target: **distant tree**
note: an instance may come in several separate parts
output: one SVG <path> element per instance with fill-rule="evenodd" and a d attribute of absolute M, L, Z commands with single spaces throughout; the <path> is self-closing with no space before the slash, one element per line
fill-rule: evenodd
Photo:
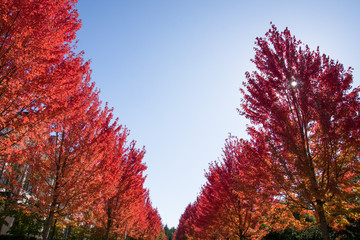
<path fill-rule="evenodd" d="M 264 38 L 257 38 L 256 43 L 254 63 L 258 69 L 251 74 L 246 72 L 247 79 L 242 90 L 244 100 L 241 105 L 240 113 L 250 120 L 253 125 L 248 128 L 252 138 L 265 148 L 268 154 L 263 160 L 276 183 L 275 187 L 288 204 L 315 211 L 317 221 L 321 228 L 323 240 L 329 240 L 329 232 L 328 225 L 335 227 L 340 227 L 347 224 L 347 218 L 356 217 L 359 211 L 358 206 L 358 197 L 359 181 L 355 178 L 359 175 L 360 125 L 360 113 L 359 88 L 352 89 L 352 69 L 344 70 L 343 65 L 316 51 L 312 51 L 291 35 L 289 29 L 280 32 L 273 25 Z"/>
<path fill-rule="evenodd" d="M 165 234 L 168 240 L 172 240 L 174 238 L 174 234 L 176 230 L 174 227 L 173 227 L 169 229 L 169 226 L 168 228 L 167 223 L 164 228 Z"/>
<path fill-rule="evenodd" d="M 269 172 L 267 172 L 265 166 L 260 159 L 262 155 L 260 149 L 256 149 L 251 142 L 231 137 L 226 142 L 222 160 L 211 163 L 208 171 L 205 175 L 207 179 L 206 184 L 202 186 L 201 191 L 195 203 L 187 208 L 181 219 L 177 232 L 177 238 L 181 238 L 182 234 L 185 238 L 198 239 L 257 239 L 267 234 L 269 230 L 269 226 L 280 225 L 276 228 L 296 225 L 295 220 L 292 216 L 292 212 L 277 199 L 272 187 L 272 178 Z"/>
<path fill-rule="evenodd" d="M 176 240 L 180 240 L 197 239 L 193 237 L 195 233 L 194 232 L 194 222 L 196 217 L 197 201 L 195 201 L 195 202 L 191 204 L 191 203 L 187 206 L 184 212 L 181 216 L 179 222 L 179 224 L 174 234 L 174 239 Z"/>
<path fill-rule="evenodd" d="M 134 236 L 137 236 L 139 240 L 140 239 L 159 239 L 163 238 L 165 240 L 164 232 L 163 231 L 162 227 L 161 218 L 156 208 L 153 208 L 149 196 L 149 192 L 147 191 L 144 205 L 142 205 L 142 209 L 137 216 L 137 220 L 135 223 L 136 228 L 138 228 L 138 230 L 136 230 L 140 233 Z"/>
<path fill-rule="evenodd" d="M 146 177 L 143 174 L 146 169 L 146 167 L 142 161 L 146 150 L 136 148 L 135 142 L 131 142 L 128 147 L 126 143 L 126 135 L 121 134 L 118 138 L 114 147 L 105 157 L 111 159 L 111 167 L 108 168 L 110 178 L 105 177 L 99 180 L 105 184 L 105 186 L 109 184 L 109 178 L 112 182 L 110 186 L 112 190 L 108 192 L 100 191 L 98 202 L 91 208 L 94 216 L 94 221 L 101 227 L 105 229 L 105 239 L 110 239 L 112 233 L 124 236 L 126 234 L 130 236 L 139 229 L 134 229 L 136 224 L 134 224 L 139 216 L 141 215 L 141 211 L 145 211 L 142 206 L 144 206 L 147 193 L 143 186 Z M 143 226 L 137 226 L 141 228 Z"/>

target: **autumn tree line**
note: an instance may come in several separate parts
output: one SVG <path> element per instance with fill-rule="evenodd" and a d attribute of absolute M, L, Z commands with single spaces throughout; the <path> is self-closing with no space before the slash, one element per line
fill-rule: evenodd
<path fill-rule="evenodd" d="M 43 240 L 60 238 L 73 239 L 165 239 L 160 216 L 150 201 L 148 190 L 144 188 L 146 166 L 143 161 L 145 150 L 129 139 L 129 130 L 113 117 L 113 110 L 99 100 L 99 91 L 91 80 L 91 71 L 89 62 L 84 60 L 82 52 L 76 53 L 76 33 L 81 26 L 76 7 L 76 0 L 7 0 L 0 2 L 0 167 L 0 225 L 11 225 L 29 236 L 42 236 Z M 35 226 L 40 226 L 29 234 L 23 231 Z M 20 225 L 19 219 L 28 219 L 33 216 L 26 224 Z M 8 218 L 16 216 L 14 221 Z"/>
<path fill-rule="evenodd" d="M 360 113 L 359 88 L 352 88 L 353 77 L 352 68 L 344 69 L 343 65 L 320 53 L 319 48 L 314 51 L 293 36 L 287 28 L 282 33 L 273 25 L 264 37 L 257 38 L 255 42 L 255 56 L 252 60 L 256 67 L 255 71 L 246 73 L 246 80 L 240 90 L 242 94 L 242 101 L 238 112 L 250 120 L 247 130 L 250 139 L 240 139 L 231 135 L 226 141 L 221 159 L 210 164 L 205 176 L 207 180 L 195 201 L 188 205 L 181 217 L 174 240 L 195 239 L 359 239 L 360 183 L 360 154 Z"/>

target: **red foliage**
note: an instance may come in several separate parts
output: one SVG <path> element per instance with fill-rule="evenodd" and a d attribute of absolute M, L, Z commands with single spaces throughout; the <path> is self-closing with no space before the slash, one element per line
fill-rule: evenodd
<path fill-rule="evenodd" d="M 46 239 L 48 231 L 54 217 L 75 215 L 87 208 L 100 189 L 98 170 L 98 166 L 101 158 L 107 150 L 108 140 L 112 140 L 109 136 L 116 133 L 119 129 L 116 122 L 111 123 L 112 117 L 111 111 L 106 108 L 102 111 L 96 92 L 93 92 L 93 85 L 85 81 L 76 96 L 63 94 L 74 107 L 69 109 L 71 114 L 60 119 L 55 119 L 45 128 L 37 133 L 35 140 L 26 147 L 19 150 L 16 155 L 11 155 L 11 159 L 15 159 L 28 169 L 25 171 L 27 184 L 32 187 L 30 194 L 25 192 L 20 196 L 26 199 L 26 203 L 31 211 L 42 214 L 47 217 L 47 224 L 44 231 L 44 238 Z M 19 182 L 19 189 L 21 189 L 23 183 Z M 18 160 L 20 155 L 22 161 Z M 17 178 L 12 178 L 16 181 Z"/>
<path fill-rule="evenodd" d="M 139 239 L 147 239 L 145 240 L 158 239 L 161 235 L 162 227 L 161 218 L 157 210 L 158 209 L 153 208 L 149 197 L 149 193 L 147 192 L 144 205 L 141 205 L 141 208 L 136 217 L 136 221 L 135 221 L 133 226 L 134 230 L 137 234 L 131 235 Z"/>
<path fill-rule="evenodd" d="M 194 219 L 196 216 L 197 202 L 192 203 L 194 204 L 189 204 L 186 208 L 184 212 L 181 216 L 179 222 L 179 224 L 175 232 L 174 237 L 175 240 L 181 240 L 194 239 L 193 234 L 194 236 Z"/>
<path fill-rule="evenodd" d="M 91 208 L 93 216 L 92 222 L 105 229 L 105 237 L 107 240 L 111 236 L 122 236 L 126 235 L 137 238 L 140 237 L 143 239 L 152 239 L 160 234 L 162 228 L 161 219 L 156 209 L 153 209 L 149 197 L 149 192 L 142 186 L 145 180 L 144 171 L 147 169 L 143 162 L 145 151 L 135 147 L 135 142 L 131 142 L 129 146 L 126 143 L 127 134 L 120 134 L 112 151 L 108 151 L 103 160 L 107 163 L 104 170 L 106 173 L 101 181 L 102 189 L 99 193 L 98 198 Z"/>
<path fill-rule="evenodd" d="M 271 207 L 279 203 L 273 198 L 274 194 L 271 187 L 271 176 L 267 173 L 259 160 L 258 153 L 252 146 L 250 142 L 234 138 L 230 138 L 225 145 L 222 162 L 215 162 L 210 164 L 209 171 L 206 173 L 207 183 L 203 186 L 195 204 L 189 206 L 180 221 L 176 239 L 211 239 L 215 238 L 220 239 L 240 239 L 259 238 L 268 232 L 269 229 L 264 225 L 270 223 L 270 219 L 264 217 L 271 211 Z"/>
<path fill-rule="evenodd" d="M 104 217 L 107 210 L 111 209 L 109 218 L 111 222 L 108 232 L 113 228 L 115 233 L 124 232 L 127 225 L 129 233 L 139 231 L 131 229 L 139 228 L 146 239 L 150 239 L 161 232 L 161 220 L 156 210 L 152 208 L 147 192 L 143 187 L 145 166 L 143 162 L 144 150 L 137 149 L 134 142 L 128 145 L 126 141 L 128 134 L 127 129 L 123 129 L 112 116 L 112 110 L 106 106 L 102 107 L 93 83 L 90 82 L 90 72 L 89 63 L 83 61 L 82 53 L 74 54 L 76 31 L 81 27 L 77 12 L 74 8 L 77 0 L 46 1 L 42 0 L 9 0 L 0 2 L 0 159 L 4 166 L 1 172 L 1 187 L 9 190 L 9 197 L 15 197 L 28 211 L 42 214 L 46 219 L 43 236 L 45 240 L 54 218 L 64 222 L 65 218 L 85 223 L 92 215 L 95 220 L 101 221 L 96 216 L 100 215 Z M 142 225 L 134 226 L 137 216 L 141 216 Z"/>
<path fill-rule="evenodd" d="M 13 151 L 9 147 L 20 141 L 25 136 L 30 137 L 30 131 L 38 131 L 37 126 L 40 122 L 51 118 L 67 109 L 67 99 L 63 98 L 64 92 L 72 93 L 89 72 L 88 63 L 84 63 L 82 57 L 73 53 L 71 43 L 75 38 L 75 33 L 80 27 L 77 11 L 73 9 L 76 1 L 63 0 L 54 2 L 48 1 L 11 0 L 0 2 L 0 107 L 1 111 L 0 118 L 0 130 L 2 157 L 8 150 Z"/>
<path fill-rule="evenodd" d="M 351 89 L 352 77 L 351 67 L 345 71 L 343 65 L 316 51 L 312 51 L 291 35 L 288 29 L 281 33 L 273 25 L 264 38 L 257 38 L 254 62 L 258 70 L 252 73 L 246 73 L 247 82 L 243 83 L 245 87 L 242 91 L 244 98 L 240 112 L 252 122 L 256 127 L 250 127 L 249 131 L 254 139 L 264 141 L 268 154 L 269 170 L 274 177 L 278 191 L 284 196 L 289 204 L 294 204 L 305 209 L 315 210 L 323 231 L 324 239 L 328 239 L 327 224 L 332 224 L 339 212 L 331 211 L 333 204 L 340 208 L 340 212 L 347 211 L 351 205 L 349 199 L 353 188 L 358 187 L 354 178 L 358 173 L 360 114 L 359 116 L 360 103 L 358 98 L 359 88 Z"/>

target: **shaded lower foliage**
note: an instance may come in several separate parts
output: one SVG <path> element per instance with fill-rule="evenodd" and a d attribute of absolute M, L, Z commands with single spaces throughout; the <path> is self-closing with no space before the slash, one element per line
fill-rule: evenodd
<path fill-rule="evenodd" d="M 360 239 L 360 220 L 349 220 L 350 224 L 351 225 L 347 226 L 346 230 L 339 231 L 336 235 L 342 239 L 356 240 Z"/>
<path fill-rule="evenodd" d="M 27 213 L 20 209 L 16 210 L 14 210 L 14 215 L 13 215 L 15 219 L 13 224 L 11 228 L 10 229 L 9 234 L 21 236 L 22 235 L 29 237 L 39 236 L 41 232 L 43 221 L 39 215 L 35 214 L 31 214 Z"/>
<path fill-rule="evenodd" d="M 35 239 L 35 237 L 40 235 L 43 223 L 42 217 L 38 214 L 34 213 L 28 213 L 23 205 L 19 205 L 16 200 L 11 199 L 10 196 L 5 196 L 0 202 L 0 226 L 9 226 L 8 217 L 13 217 L 14 221 L 11 226 L 8 232 L 8 235 L 1 235 L 0 239 Z"/>
<path fill-rule="evenodd" d="M 0 235 L 0 240 L 36 240 L 36 238 L 34 237 L 27 237 L 23 235 Z"/>
<path fill-rule="evenodd" d="M 285 240 L 323 240 L 321 232 L 320 227 L 312 227 L 301 231 L 297 231 L 293 228 L 289 228 L 281 231 L 275 232 L 271 232 L 262 239 L 264 240 L 280 240 L 278 239 Z M 353 220 L 348 222 L 352 223 L 348 226 L 347 226 L 345 230 L 338 231 L 330 230 L 330 238 L 333 239 L 356 240 L 360 239 L 360 220 Z"/>
<path fill-rule="evenodd" d="M 289 228 L 284 230 L 275 232 L 271 232 L 262 239 L 264 240 L 276 240 L 280 239 L 285 240 L 322 240 L 322 238 L 321 231 L 319 227 L 312 227 L 312 228 L 301 231 L 297 231 L 293 228 Z"/>

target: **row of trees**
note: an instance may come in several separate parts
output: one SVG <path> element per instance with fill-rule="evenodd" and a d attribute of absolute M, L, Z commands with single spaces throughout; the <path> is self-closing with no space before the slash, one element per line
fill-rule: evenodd
<path fill-rule="evenodd" d="M 84 61 L 81 53 L 75 53 L 76 32 L 81 26 L 75 6 L 76 0 L 49 1 L 45 0 L 9 0 L 0 2 L 0 143 L 2 203 L 1 211 L 6 212 L 10 209 L 22 209 L 27 214 L 37 213 L 44 222 L 42 233 L 43 239 L 48 239 L 51 226 L 80 226 L 90 232 L 95 228 L 101 232 L 100 236 L 106 239 L 118 236 L 130 236 L 134 238 L 151 239 L 164 237 L 160 215 L 152 206 L 148 192 L 143 185 L 145 179 L 144 172 L 146 168 L 143 162 L 145 150 L 136 147 L 135 141 L 128 141 L 129 131 L 113 118 L 112 109 L 102 104 L 99 98 L 99 92 L 90 78 L 89 62 Z"/>
<path fill-rule="evenodd" d="M 291 35 L 288 29 L 281 32 L 273 25 L 264 38 L 257 38 L 256 42 L 254 62 L 258 70 L 251 73 L 246 73 L 247 80 L 241 90 L 243 98 L 239 112 L 252 122 L 248 127 L 249 141 L 230 136 L 224 147 L 222 159 L 211 164 L 206 175 L 207 180 L 195 202 L 188 205 L 180 220 L 174 239 L 260 239 L 271 232 L 294 228 L 298 230 L 307 229 L 313 226 L 320 226 L 322 239 L 328 240 L 335 234 L 359 219 L 360 204 L 359 194 L 360 112 L 359 88 L 352 89 L 352 69 L 345 70 L 343 65 L 316 51 L 312 51 Z"/>

